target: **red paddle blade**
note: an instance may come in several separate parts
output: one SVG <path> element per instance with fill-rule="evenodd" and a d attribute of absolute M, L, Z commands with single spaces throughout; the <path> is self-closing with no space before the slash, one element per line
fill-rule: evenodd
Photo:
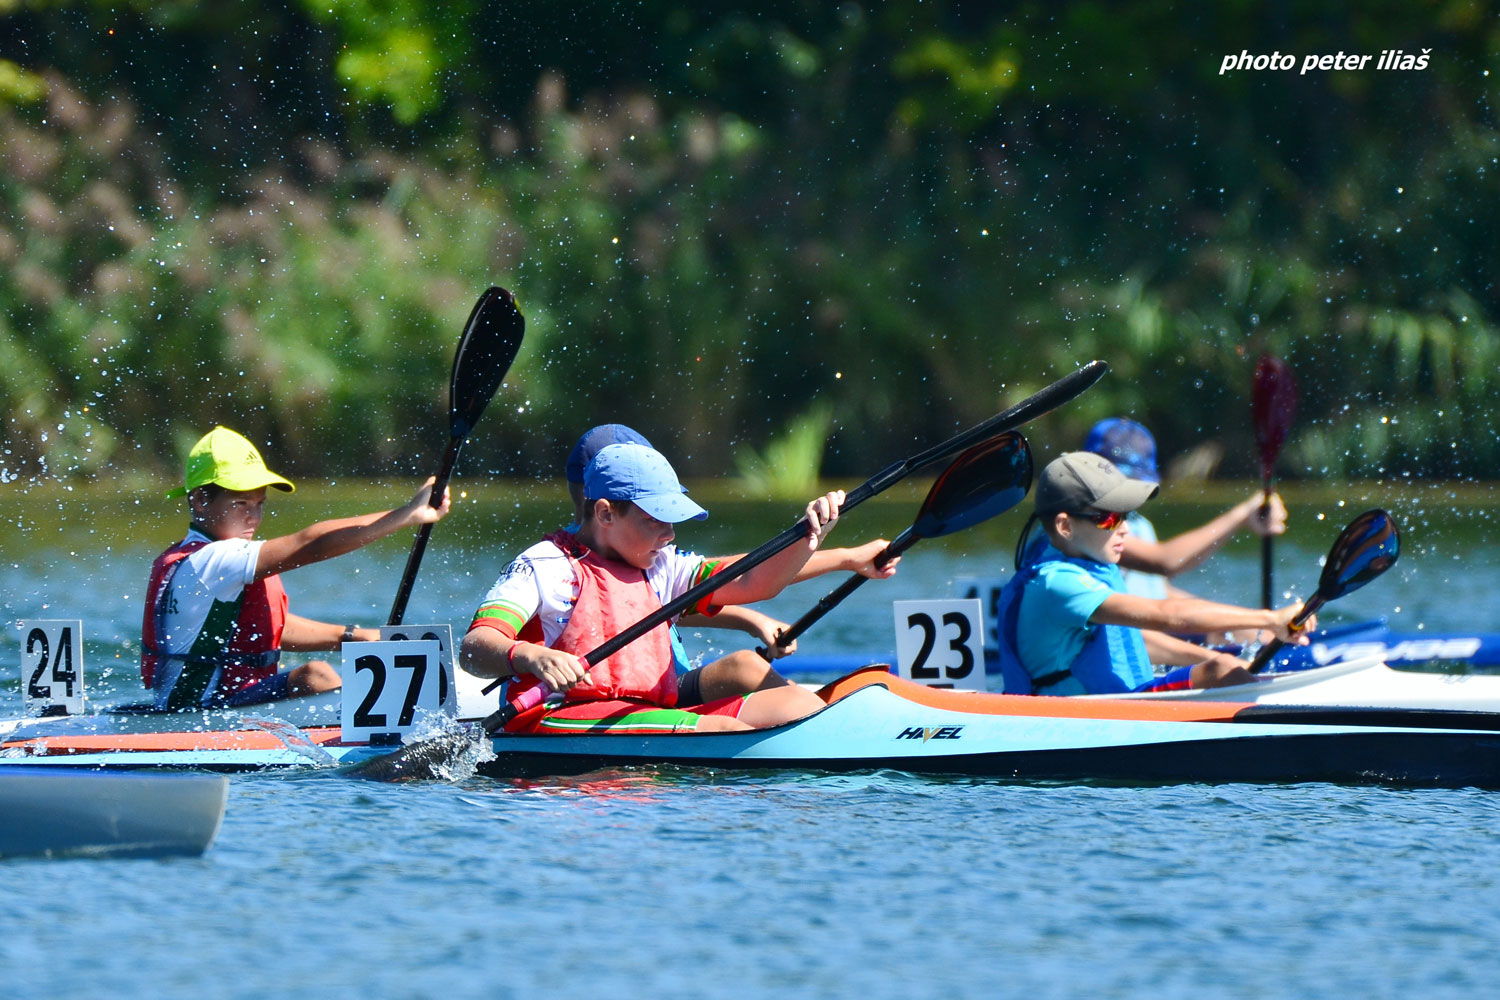
<path fill-rule="evenodd" d="M 1252 412 L 1257 444 L 1259 449 L 1263 479 L 1269 480 L 1276 460 L 1293 422 L 1297 399 L 1297 391 L 1291 368 L 1284 360 L 1268 354 L 1261 357 L 1256 365 L 1252 398 Z"/>

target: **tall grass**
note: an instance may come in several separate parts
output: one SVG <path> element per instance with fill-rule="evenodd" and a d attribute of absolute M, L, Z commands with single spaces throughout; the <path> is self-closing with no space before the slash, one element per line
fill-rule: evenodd
<path fill-rule="evenodd" d="M 783 433 L 758 450 L 749 445 L 742 445 L 735 453 L 735 464 L 741 481 L 749 494 L 786 499 L 800 499 L 812 496 L 817 488 L 829 431 L 834 423 L 831 406 L 816 405 L 792 420 Z"/>

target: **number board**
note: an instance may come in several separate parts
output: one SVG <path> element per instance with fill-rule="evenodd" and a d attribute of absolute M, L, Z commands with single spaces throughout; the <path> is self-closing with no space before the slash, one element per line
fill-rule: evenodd
<path fill-rule="evenodd" d="M 412 625 L 382 626 L 378 629 L 382 641 L 434 640 L 440 644 L 440 660 L 444 675 L 441 685 L 441 698 L 444 702 L 449 700 L 448 692 L 453 690 L 452 630 L 450 625 Z"/>
<path fill-rule="evenodd" d="M 341 737 L 346 742 L 394 742 L 421 722 L 418 712 L 455 716 L 455 703 L 451 661 L 451 631 L 445 626 L 408 626 L 381 628 L 382 634 L 403 635 L 409 638 L 344 644 L 342 668 L 343 683 Z"/>
<path fill-rule="evenodd" d="M 998 611 L 1000 592 L 1007 580 L 1007 577 L 958 577 L 955 582 L 959 598 L 980 600 L 984 609 L 986 626 L 984 633 L 985 647 L 991 650 L 1000 649 L 999 634 L 1000 625 Z"/>
<path fill-rule="evenodd" d="M 21 677 L 26 715 L 51 714 L 81 714 L 84 710 L 84 676 L 81 620 L 29 620 L 19 622 L 22 638 L 22 666 Z"/>
<path fill-rule="evenodd" d="M 903 677 L 929 686 L 984 691 L 986 687 L 983 652 L 983 618 L 981 602 L 977 599 L 953 599 L 893 602 L 898 674 Z"/>

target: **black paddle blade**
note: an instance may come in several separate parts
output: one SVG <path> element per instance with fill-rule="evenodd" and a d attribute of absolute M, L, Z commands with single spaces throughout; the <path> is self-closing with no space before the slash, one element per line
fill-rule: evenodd
<path fill-rule="evenodd" d="M 479 297 L 467 321 L 454 359 L 450 387 L 450 433 L 454 439 L 463 439 L 470 432 L 507 373 L 521 345 L 526 324 L 512 294 L 504 288 L 491 287 Z"/>
<path fill-rule="evenodd" d="M 467 320 L 455 355 L 450 383 L 450 439 L 435 477 L 430 504 L 438 508 L 464 442 L 505 376 L 519 349 L 524 331 L 524 320 L 511 293 L 503 288 L 491 287 L 480 296 Z M 433 526 L 429 522 L 420 528 L 414 541 L 387 623 L 391 625 L 401 624 L 414 582 Z"/>
<path fill-rule="evenodd" d="M 1375 509 L 1359 515 L 1340 534 L 1327 556 L 1316 593 L 1308 599 L 1292 623 L 1299 626 L 1325 603 L 1355 591 L 1380 575 L 1396 563 L 1399 553 L 1399 532 L 1393 518 L 1385 510 Z M 1285 644 L 1279 638 L 1263 646 L 1249 667 L 1249 673 L 1261 673 Z"/>
<path fill-rule="evenodd" d="M 476 736 L 467 730 L 456 730 L 431 738 L 422 740 L 389 753 L 365 759 L 340 769 L 343 776 L 386 782 L 447 779 L 455 761 L 474 749 Z"/>
<path fill-rule="evenodd" d="M 1389 513 L 1380 509 L 1373 509 L 1358 516 L 1341 533 L 1330 552 L 1320 577 L 1317 594 L 1325 601 L 1330 601 L 1359 589 L 1394 565 L 1399 557 L 1400 541 L 1397 525 Z"/>
<path fill-rule="evenodd" d="M 970 448 L 949 465 L 934 483 L 913 526 L 913 531 L 918 537 L 935 538 L 972 526 L 1013 508 L 1024 499 L 1032 484 L 1033 460 L 1028 443 L 1020 433 L 1011 431 Z"/>
<path fill-rule="evenodd" d="M 913 525 L 901 533 L 876 559 L 876 566 L 882 566 L 923 538 L 932 538 L 958 531 L 1011 509 L 1023 500 L 1031 485 L 1033 466 L 1029 445 L 1018 432 L 1004 432 L 961 453 L 934 482 Z M 778 636 L 777 644 L 784 649 L 866 582 L 866 577 L 855 573 Z M 756 649 L 769 663 L 773 657 L 765 646 Z"/>

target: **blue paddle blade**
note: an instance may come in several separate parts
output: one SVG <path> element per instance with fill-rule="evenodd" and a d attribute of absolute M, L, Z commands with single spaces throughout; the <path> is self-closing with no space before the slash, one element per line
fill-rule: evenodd
<path fill-rule="evenodd" d="M 1341 533 L 1321 573 L 1318 592 L 1325 601 L 1332 600 L 1359 589 L 1394 565 L 1399 556 L 1400 542 L 1397 525 L 1389 513 L 1379 508 L 1360 514 Z"/>
<path fill-rule="evenodd" d="M 916 537 L 932 538 L 955 532 L 979 523 L 1015 507 L 1025 498 L 1032 482 L 1033 462 L 1029 445 L 1020 433 L 1012 431 L 1001 434 L 967 450 L 951 463 L 934 483 L 911 530 Z"/>

